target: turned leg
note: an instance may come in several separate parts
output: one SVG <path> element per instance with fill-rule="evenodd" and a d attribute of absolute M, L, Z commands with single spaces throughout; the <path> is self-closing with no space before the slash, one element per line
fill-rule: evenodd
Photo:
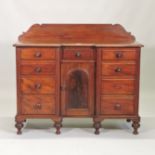
<path fill-rule="evenodd" d="M 133 120 L 132 121 L 132 126 L 134 130 L 133 129 L 133 134 L 137 135 L 138 133 L 138 129 L 140 126 L 140 119 L 135 119 Z"/>
<path fill-rule="evenodd" d="M 97 136 L 100 132 L 99 130 L 101 127 L 101 121 L 95 121 L 94 119 L 94 124 L 95 132 L 94 132 Z"/>
<path fill-rule="evenodd" d="M 131 119 L 128 119 L 125 121 L 130 122 L 131 122 Z"/>
<path fill-rule="evenodd" d="M 23 126 L 23 121 L 16 121 L 15 127 L 17 128 L 17 133 L 18 135 L 22 134 L 22 131 L 21 131 L 24 125 Z"/>
<path fill-rule="evenodd" d="M 54 126 L 56 129 L 56 134 L 60 134 L 62 132 L 60 130 L 62 126 L 62 121 L 56 121 L 54 125 Z"/>

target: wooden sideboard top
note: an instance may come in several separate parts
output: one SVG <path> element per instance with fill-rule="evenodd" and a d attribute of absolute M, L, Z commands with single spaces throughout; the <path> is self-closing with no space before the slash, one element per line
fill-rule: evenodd
<path fill-rule="evenodd" d="M 41 24 L 43 25 L 37 24 L 35 24 L 30 27 L 28 31 L 19 36 L 18 41 L 14 46 L 44 46 L 42 47 L 48 46 L 46 47 L 55 46 L 87 46 L 108 47 L 143 47 L 143 45 L 136 42 L 136 40 L 134 36 L 130 33 L 125 30 L 121 25 L 117 24 L 114 25 L 110 24 Z"/>

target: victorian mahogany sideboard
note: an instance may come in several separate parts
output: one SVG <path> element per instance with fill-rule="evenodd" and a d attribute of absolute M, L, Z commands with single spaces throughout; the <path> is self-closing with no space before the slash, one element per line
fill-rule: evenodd
<path fill-rule="evenodd" d="M 21 134 L 24 122 L 30 118 L 49 118 L 54 121 L 54 125 L 57 134 L 60 134 L 60 129 L 62 126 L 62 119 L 66 117 L 88 117 L 93 118 L 95 131 L 95 134 L 99 134 L 99 130 L 101 127 L 101 120 L 114 118 L 119 119 L 125 119 L 129 122 L 132 121 L 133 133 L 138 135 L 138 129 L 140 125 L 140 117 L 138 113 L 139 99 L 139 85 L 140 63 L 140 52 L 142 45 L 136 42 L 135 38 L 132 34 L 127 32 L 121 25 L 103 24 L 35 24 L 25 33 L 19 36 L 18 41 L 14 46 L 16 47 L 17 75 L 17 114 L 15 119 L 16 121 L 17 134 Z"/>

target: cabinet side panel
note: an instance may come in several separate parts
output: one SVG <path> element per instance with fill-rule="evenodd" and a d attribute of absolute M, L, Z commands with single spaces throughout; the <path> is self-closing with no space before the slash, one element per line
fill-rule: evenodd
<path fill-rule="evenodd" d="M 140 60 L 141 52 L 141 48 L 137 48 L 137 56 L 138 54 L 137 61 L 137 65 L 136 63 L 137 68 L 136 83 L 136 87 L 135 85 L 136 89 L 136 97 L 135 102 L 136 104 L 135 107 L 136 105 L 135 110 L 135 115 L 137 115 L 138 117 L 139 113 L 139 95 L 140 91 L 139 93 L 140 87 Z"/>
<path fill-rule="evenodd" d="M 17 104 L 17 115 L 21 114 L 20 99 L 20 49 L 18 46 L 16 49 L 16 88 L 17 96 L 16 100 Z"/>

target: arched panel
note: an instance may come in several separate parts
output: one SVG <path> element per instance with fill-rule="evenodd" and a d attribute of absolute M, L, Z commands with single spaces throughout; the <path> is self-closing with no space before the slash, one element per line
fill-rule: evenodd
<path fill-rule="evenodd" d="M 87 108 L 88 106 L 88 76 L 83 70 L 75 70 L 71 72 L 68 75 L 66 83 L 67 99 L 66 97 L 67 107 L 70 108 Z"/>
<path fill-rule="evenodd" d="M 64 62 L 62 66 L 61 67 L 61 112 L 63 116 L 89 116 L 93 114 L 94 94 L 94 63 L 87 63 L 83 62 L 81 63 L 75 62 L 77 63 L 68 62 Z"/>

